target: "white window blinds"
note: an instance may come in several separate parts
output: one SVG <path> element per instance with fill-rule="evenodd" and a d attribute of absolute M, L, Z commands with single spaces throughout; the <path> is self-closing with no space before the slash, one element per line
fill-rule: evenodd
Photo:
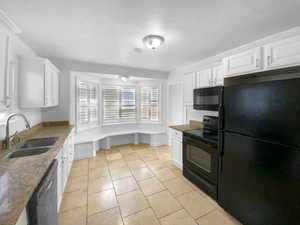
<path fill-rule="evenodd" d="M 98 90 L 98 85 L 94 83 L 82 81 L 79 81 L 78 84 L 78 114 L 77 112 L 78 117 L 77 122 L 79 130 L 80 129 L 89 128 L 98 125 L 99 121 L 99 117 Z"/>
<path fill-rule="evenodd" d="M 106 124 L 123 123 L 132 122 L 136 122 L 136 89 L 133 87 L 103 87 L 103 123 Z"/>
<path fill-rule="evenodd" d="M 156 122 L 160 121 L 160 88 L 156 87 L 142 87 L 141 90 L 141 120 L 144 121 Z"/>

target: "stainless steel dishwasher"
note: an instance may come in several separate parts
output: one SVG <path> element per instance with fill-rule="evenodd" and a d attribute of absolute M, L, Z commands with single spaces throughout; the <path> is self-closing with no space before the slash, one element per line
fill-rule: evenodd
<path fill-rule="evenodd" d="M 54 160 L 45 174 L 40 183 L 33 194 L 27 206 L 27 210 L 29 225 L 58 225 L 57 199 L 57 160 Z"/>

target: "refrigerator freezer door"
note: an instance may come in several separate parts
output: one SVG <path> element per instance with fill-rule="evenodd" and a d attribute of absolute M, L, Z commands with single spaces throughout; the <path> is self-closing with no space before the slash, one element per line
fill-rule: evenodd
<path fill-rule="evenodd" d="M 224 154 L 222 160 L 222 169 L 220 173 L 219 186 L 219 203 L 224 209 L 230 213 L 244 224 L 255 225 L 292 225 L 299 224 L 300 200 L 300 150 L 285 147 L 236 134 L 225 132 L 224 137 Z"/>
<path fill-rule="evenodd" d="M 300 120 L 300 79 L 291 79 L 287 80 L 271 81 L 252 84 L 247 84 L 225 87 L 224 92 L 224 112 L 225 130 L 243 134 L 249 136 L 256 137 L 278 143 L 294 146 L 300 146 L 300 134 L 299 130 Z"/>

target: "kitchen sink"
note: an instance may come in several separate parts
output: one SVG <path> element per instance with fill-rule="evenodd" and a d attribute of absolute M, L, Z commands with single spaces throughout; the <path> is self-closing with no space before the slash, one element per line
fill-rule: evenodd
<path fill-rule="evenodd" d="M 4 158 L 8 159 L 13 158 L 23 157 L 37 155 L 38 155 L 46 152 L 51 149 L 48 147 L 41 147 L 43 148 L 38 148 L 22 150 L 17 150 L 9 153 L 4 156 Z"/>
<path fill-rule="evenodd" d="M 55 144 L 58 138 L 56 137 L 51 137 L 49 138 L 45 138 L 31 139 L 27 140 L 24 144 L 19 147 L 19 149 L 35 148 L 39 147 L 52 146 Z"/>

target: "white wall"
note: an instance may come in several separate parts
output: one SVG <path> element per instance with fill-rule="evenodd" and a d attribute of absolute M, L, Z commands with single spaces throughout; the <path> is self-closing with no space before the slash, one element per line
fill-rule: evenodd
<path fill-rule="evenodd" d="M 253 42 L 238 47 L 233 49 L 228 50 L 219 54 L 205 59 L 199 60 L 199 61 L 176 69 L 170 72 L 168 82 L 170 84 L 180 83 L 184 74 L 194 72 L 196 72 L 209 67 L 212 67 L 221 63 L 223 58 L 255 47 L 262 46 L 268 43 L 295 36 L 300 34 L 300 27 L 295 27 L 295 28 L 282 32 L 275 34 Z M 203 115 L 217 115 L 217 113 L 215 112 L 190 110 L 189 119 L 202 121 Z M 168 117 L 171 117 L 171 113 L 175 113 L 168 111 Z M 184 116 L 179 115 L 180 118 Z"/>
<path fill-rule="evenodd" d="M 44 121 L 54 121 L 69 120 L 70 116 L 70 72 L 73 71 L 93 73 L 115 74 L 141 77 L 156 78 L 163 79 L 167 80 L 168 76 L 167 72 L 151 70 L 135 68 L 103 64 L 99 63 L 93 63 L 77 61 L 54 58 L 49 59 L 61 70 L 60 77 L 60 99 L 59 106 L 42 110 L 42 117 Z"/>
<path fill-rule="evenodd" d="M 41 122 L 42 120 L 41 110 L 39 109 L 20 109 L 18 106 L 18 76 L 22 74 L 18 74 L 18 57 L 32 57 L 36 56 L 35 52 L 27 45 L 21 40 L 20 40 L 18 36 L 11 34 L 10 49 L 10 60 L 13 60 L 16 66 L 16 71 L 14 81 L 15 79 L 14 87 L 13 104 L 10 111 L 5 114 L 7 114 L 13 112 L 17 112 L 24 113 L 30 121 L 31 125 L 35 125 Z M 19 118 L 15 120 L 15 122 L 11 124 L 11 134 L 15 132 L 16 130 L 20 131 L 24 129 L 25 128 L 23 120 Z M 0 121 L 0 139 L 3 139 L 5 135 L 5 126 L 4 124 L 5 120 L 1 120 L 3 121 Z M 10 33 L 10 32 L 4 25 L 0 24 L 0 31 L 6 32 Z M 4 114 L 3 116 L 2 114 L 3 118 L 5 118 Z M 34 88 L 34 83 L 33 86 Z"/>

